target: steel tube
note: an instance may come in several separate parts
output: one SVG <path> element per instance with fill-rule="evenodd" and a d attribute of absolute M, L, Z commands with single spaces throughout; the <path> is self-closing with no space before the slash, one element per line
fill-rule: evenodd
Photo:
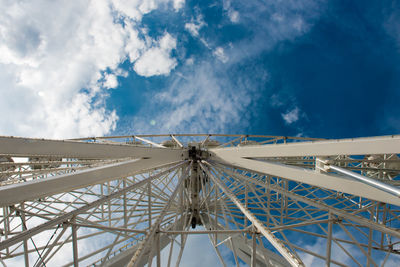
<path fill-rule="evenodd" d="M 74 224 L 76 220 L 76 218 L 74 215 L 72 219 L 71 218 L 72 226 L 71 224 L 72 238 L 73 256 L 74 267 L 78 267 L 79 265 L 78 258 L 79 260 L 78 253 L 78 246 L 77 241 L 78 243 L 77 232 L 77 226 Z"/>
<path fill-rule="evenodd" d="M 160 231 L 161 233 L 172 234 L 217 234 L 215 233 L 224 234 L 245 233 L 249 233 L 252 231 L 248 229 L 240 229 L 238 230 L 209 230 L 183 231 Z"/>
<path fill-rule="evenodd" d="M 328 168 L 336 171 L 342 174 L 344 174 L 353 178 L 357 180 L 365 183 L 378 189 L 382 190 L 386 192 L 394 195 L 398 197 L 400 197 L 400 189 L 391 185 L 386 184 L 375 179 L 355 173 L 337 166 L 331 165 L 327 165 Z"/>
<path fill-rule="evenodd" d="M 145 234 L 148 232 L 144 230 L 128 229 L 129 228 L 112 227 L 102 226 L 104 225 L 88 224 L 76 223 L 71 222 L 70 224 L 73 224 L 79 227 L 89 228 L 93 228 L 108 231 L 116 231 L 134 233 L 141 234 Z"/>

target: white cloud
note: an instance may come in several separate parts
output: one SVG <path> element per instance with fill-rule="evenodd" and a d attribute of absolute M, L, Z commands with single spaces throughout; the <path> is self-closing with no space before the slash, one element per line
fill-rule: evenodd
<path fill-rule="evenodd" d="M 223 0 L 223 7 L 227 15 L 231 22 L 236 23 L 234 15 L 236 11 L 240 11 L 237 18 L 239 23 L 243 26 L 250 28 L 254 34 L 252 37 L 235 44 L 237 52 L 229 55 L 230 62 L 240 62 L 245 59 L 254 56 L 271 49 L 278 43 L 285 40 L 293 40 L 310 30 L 316 20 L 318 19 L 325 9 L 324 0 L 305 0 L 300 2 L 288 1 L 276 1 L 272 0 L 260 1 L 251 1 Z"/>
<path fill-rule="evenodd" d="M 228 58 L 225 53 L 223 48 L 221 47 L 217 47 L 214 51 L 213 53 L 221 62 L 226 63 L 228 60 Z"/>
<path fill-rule="evenodd" d="M 309 121 L 308 117 L 305 111 L 301 110 L 298 106 L 298 102 L 295 96 L 284 91 L 272 94 L 269 100 L 270 107 L 280 112 L 280 117 L 284 120 L 285 124 L 295 128 L 298 132 L 295 136 L 307 136 L 306 132 L 301 124 L 294 124 L 301 119 L 305 122 Z"/>
<path fill-rule="evenodd" d="M 181 74 L 176 73 L 175 79 L 171 81 L 171 83 L 168 89 L 153 96 L 152 100 L 139 112 L 137 117 L 133 118 L 133 123 L 124 131 L 141 133 L 148 132 L 158 133 L 173 132 L 224 132 L 230 130 L 239 123 L 244 127 L 249 115 L 248 111 L 253 92 L 250 85 L 251 81 L 232 81 L 228 76 L 224 76 L 225 70 L 213 68 L 214 64 L 206 62 L 201 62 L 194 65 L 187 65 L 187 69 Z M 153 120 L 155 121 L 154 127 L 148 123 Z"/>
<path fill-rule="evenodd" d="M 195 18 L 190 20 L 190 24 L 186 24 L 186 30 L 206 46 L 214 56 L 189 59 L 182 69 L 174 73 L 163 90 L 149 99 L 146 106 L 141 109 L 134 118 L 125 116 L 121 132 L 128 134 L 134 132 L 139 133 L 192 132 L 216 132 L 241 131 L 247 127 L 254 105 L 250 105 L 257 96 L 257 89 L 264 87 L 268 80 L 268 73 L 263 67 L 255 66 L 250 70 L 252 75 L 232 76 L 235 64 L 248 60 L 252 60 L 260 54 L 271 49 L 282 40 L 291 40 L 307 31 L 319 15 L 319 0 L 307 0 L 301 3 L 268 1 L 262 3 L 254 2 L 224 1 L 224 9 L 228 15 L 228 10 L 237 10 L 240 3 L 240 23 L 254 29 L 254 35 L 239 42 L 229 43 L 217 43 L 213 40 L 207 40 L 201 34 L 203 17 L 198 12 Z M 300 118 L 306 118 L 304 112 L 286 109 L 286 117 L 292 123 Z M 280 104 L 274 103 L 282 109 L 292 106 L 296 106 L 295 100 L 291 99 L 288 104 L 285 97 Z M 273 20 L 272 15 L 278 13 L 281 19 Z M 225 60 L 226 64 L 216 64 L 218 60 Z"/>
<path fill-rule="evenodd" d="M 190 23 L 186 23 L 185 25 L 185 29 L 194 37 L 198 37 L 199 36 L 199 32 L 201 28 L 205 26 L 206 24 L 203 19 L 202 15 L 199 15 L 195 18 L 197 19 L 192 19 Z"/>
<path fill-rule="evenodd" d="M 293 28 L 297 30 L 299 32 L 305 31 L 307 26 L 303 19 L 304 18 L 298 17 L 297 19 L 292 22 Z"/>
<path fill-rule="evenodd" d="M 147 48 L 146 41 L 143 40 L 139 38 L 139 32 L 135 27 L 133 23 L 129 21 L 126 21 L 126 27 L 124 28 L 126 32 L 126 41 L 124 49 L 124 51 L 128 57 L 131 63 L 135 62 L 140 56 L 143 51 Z"/>
<path fill-rule="evenodd" d="M 238 11 L 231 9 L 228 10 L 228 15 L 231 21 L 231 22 L 236 23 L 240 22 L 239 21 L 240 15 Z"/>
<path fill-rule="evenodd" d="M 105 80 L 103 84 L 104 87 L 109 89 L 110 88 L 115 88 L 119 85 L 118 84 L 117 76 L 113 74 L 106 74 L 105 76 Z"/>
<path fill-rule="evenodd" d="M 176 11 L 180 10 L 185 4 L 185 0 L 173 0 L 173 6 Z"/>
<path fill-rule="evenodd" d="M 176 65 L 175 59 L 170 58 L 169 53 L 176 45 L 175 39 L 166 34 L 155 48 L 148 48 L 152 41 L 145 31 L 137 26 L 142 16 L 168 1 L 133 1 L 105 0 L 78 2 L 64 1 L 49 2 L 45 1 L 12 1 L 2 0 L 0 5 L 8 7 L 0 10 L 0 79 L 1 85 L 0 112 L 12 116 L 4 116 L 0 122 L 0 134 L 60 138 L 64 138 L 87 135 L 104 135 L 115 128 L 118 117 L 115 112 L 106 110 L 104 102 L 108 94 L 105 89 L 118 87 L 117 76 L 126 76 L 126 72 L 120 70 L 117 66 L 127 58 L 134 62 L 139 59 L 144 63 L 146 57 L 160 57 L 160 67 L 156 70 L 143 72 L 147 75 L 168 74 Z M 123 19 L 124 25 L 116 22 Z"/>
<path fill-rule="evenodd" d="M 223 3 L 223 7 L 227 14 L 229 18 L 232 23 L 238 23 L 239 21 L 240 16 L 239 12 L 232 7 L 232 2 L 234 1 L 228 0 L 224 0 Z"/>
<path fill-rule="evenodd" d="M 185 62 L 186 65 L 193 65 L 195 61 L 193 57 L 189 57 L 191 58 L 188 58 Z"/>
<path fill-rule="evenodd" d="M 185 25 L 185 29 L 189 31 L 191 34 L 192 35 L 196 37 L 199 35 L 199 32 L 198 32 L 200 28 L 200 26 L 193 23 L 186 23 Z"/>
<path fill-rule="evenodd" d="M 115 128 L 118 117 L 115 112 L 106 109 L 107 89 L 118 87 L 118 76 L 127 76 L 117 66 L 128 58 L 140 76 L 167 75 L 178 63 L 171 55 L 171 51 L 176 48 L 176 39 L 167 33 L 157 41 L 149 37 L 145 28 L 139 27 L 142 16 L 161 6 L 178 9 L 183 7 L 184 1 L 177 0 L 141 1 L 104 0 L 81 2 L 59 1 L 49 3 L 42 0 L 33 2 L 0 0 L 1 5 L 8 8 L 0 10 L 0 79 L 1 85 L 0 112 L 12 116 L 4 116 L 0 122 L 0 134 L 60 138 L 64 138 L 87 135 L 105 135 Z M 245 86 L 233 93 L 226 89 L 237 86 L 219 78 L 212 62 L 202 63 L 196 59 L 196 64 L 189 64 L 194 61 L 188 60 L 186 67 L 196 69 L 196 73 L 184 73 L 194 84 L 179 82 L 180 91 L 170 89 L 165 91 L 166 96 L 177 94 L 188 101 L 190 105 L 183 100 L 170 108 L 170 115 L 178 116 L 180 124 L 169 122 L 166 127 L 177 129 L 189 124 L 190 120 L 200 120 L 202 125 L 197 129 L 206 129 L 207 125 L 203 118 L 210 117 L 217 126 L 213 125 L 211 129 L 225 129 L 228 125 L 239 121 L 250 100 L 249 88 Z M 239 62 L 245 57 L 251 57 L 269 48 L 280 40 L 291 39 L 303 33 L 310 27 L 316 9 L 313 0 L 297 5 L 282 3 L 278 5 L 271 1 L 260 6 L 254 3 L 245 3 L 245 9 L 240 14 L 240 23 L 257 25 L 256 36 L 228 50 L 224 44 L 214 49 L 204 38 L 198 38 L 222 61 L 231 64 Z M 200 35 L 200 30 L 206 24 L 200 14 L 188 24 L 187 30 L 193 35 Z M 229 1 L 225 10 L 234 22 L 236 6 Z M 270 18 L 268 14 L 280 14 L 281 20 L 277 21 Z M 216 99 L 210 102 L 205 93 Z M 164 118 L 160 115 L 155 115 L 157 120 Z M 241 102 L 238 96 L 242 96 L 245 102 Z M 267 31 L 269 38 L 264 38 Z M 204 66 L 210 69 L 204 71 Z"/>
<path fill-rule="evenodd" d="M 270 98 L 270 105 L 275 108 L 278 107 L 280 107 L 284 105 L 284 104 L 281 98 L 278 94 L 273 94 Z"/>
<path fill-rule="evenodd" d="M 212 48 L 210 44 L 203 38 L 199 38 L 200 42 L 207 48 L 210 50 L 212 50 Z"/>
<path fill-rule="evenodd" d="M 396 8 L 391 9 L 385 10 L 384 15 L 385 15 L 384 20 L 383 26 L 389 36 L 391 36 L 397 43 L 398 48 L 400 49 L 400 11 Z"/>
<path fill-rule="evenodd" d="M 130 18 L 136 21 L 140 21 L 142 18 L 142 16 L 156 9 L 162 4 L 166 4 L 171 1 L 169 0 L 127 0 L 109 0 L 113 6 L 113 8 L 121 14 Z M 183 3 L 179 3 L 185 0 L 171 0 L 175 9 L 180 5 Z"/>
<path fill-rule="evenodd" d="M 287 112 L 288 113 L 281 114 L 282 117 L 287 124 L 291 124 L 299 120 L 299 111 L 300 111 L 298 107 L 297 107 L 293 109 L 292 110 Z"/>
<path fill-rule="evenodd" d="M 156 75 L 168 75 L 172 69 L 174 69 L 177 64 L 176 59 L 170 56 L 171 51 L 176 48 L 176 39 L 167 33 L 160 40 L 158 45 L 150 48 L 135 62 L 134 69 L 138 74 L 146 77 Z"/>

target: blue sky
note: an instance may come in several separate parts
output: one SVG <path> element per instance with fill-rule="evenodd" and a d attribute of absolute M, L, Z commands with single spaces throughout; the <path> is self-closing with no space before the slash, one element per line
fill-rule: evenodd
<path fill-rule="evenodd" d="M 2 5 L 10 7 L 0 12 L 0 49 L 1 113 L 6 114 L 0 122 L 1 135 L 9 135 L 66 138 L 81 136 L 140 133 L 207 132 L 288 135 L 333 138 L 396 134 L 400 131 L 399 84 L 400 13 L 398 1 L 325 1 L 321 0 L 291 1 L 186 1 L 182 0 L 142 1 L 128 1 L 110 0 L 73 3 L 58 1 L 50 4 L 46 1 L 2 1 Z"/>
<path fill-rule="evenodd" d="M 173 114 L 180 109 L 179 105 L 193 105 L 196 113 L 183 117 L 179 124 L 163 128 L 168 131 L 192 132 L 193 128 L 200 131 L 217 130 L 221 132 L 242 132 L 260 134 L 300 135 L 333 138 L 390 134 L 398 133 L 399 128 L 398 119 L 399 110 L 396 100 L 399 95 L 398 67 L 399 49 L 394 29 L 396 11 L 394 3 L 387 3 L 358 1 L 306 2 L 299 6 L 290 2 L 263 5 L 260 1 L 247 4 L 231 2 L 230 8 L 238 12 L 238 22 L 232 22 L 229 18 L 229 12 L 222 2 L 218 3 L 204 1 L 200 3 L 188 1 L 180 14 L 161 11 L 152 13 L 142 19 L 155 39 L 166 30 L 177 37 L 176 57 L 178 63 L 169 75 L 145 78 L 135 74 L 121 80 L 121 90 L 112 90 L 109 105 L 117 109 L 121 121 L 115 132 L 144 131 L 131 120 L 131 116 L 141 123 L 155 119 L 157 124 L 144 126 L 145 131 L 157 132 L 166 119 L 159 112 Z M 205 92 L 211 101 L 227 100 L 227 105 L 234 105 L 221 112 L 227 117 L 213 119 L 207 112 L 217 117 L 221 107 L 217 104 L 204 103 L 196 104 L 196 98 Z M 176 16 L 199 25 L 198 36 L 193 36 L 182 23 L 176 24 Z M 153 95 L 178 97 L 183 92 L 189 98 L 175 103 L 161 98 L 153 99 Z M 226 58 L 222 61 L 216 54 L 217 48 L 222 48 Z M 215 94 L 203 86 L 216 87 Z M 193 59 L 193 65 L 184 64 L 189 59 Z M 157 24 L 151 18 L 157 18 Z"/>
<path fill-rule="evenodd" d="M 0 21 L 0 135 L 59 138 L 146 133 L 236 133 L 336 138 L 399 134 L 400 128 L 400 8 L 399 1 L 294 0 L 280 1 L 275 0 L 253 1 L 228 0 L 220 1 L 149 0 L 47 1 L 43 0 L 27 1 L 0 0 Z"/>

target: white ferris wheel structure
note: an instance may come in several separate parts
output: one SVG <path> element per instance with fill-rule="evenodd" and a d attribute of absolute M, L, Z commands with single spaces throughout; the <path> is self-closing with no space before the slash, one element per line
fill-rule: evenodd
<path fill-rule="evenodd" d="M 69 266 L 180 266 L 188 235 L 207 235 L 222 266 L 238 265 L 261 266 L 305 266 L 310 259 L 322 266 L 392 266 L 400 263 L 400 136 L 387 136 L 333 140 L 282 136 L 203 134 L 166 134 L 99 137 L 68 140 L 55 140 L 9 137 L 0 137 L 0 266 L 55 266 L 60 254 L 67 259 L 62 264 Z M 230 252 L 229 261 L 221 252 L 222 247 Z M 199 255 L 197 262 L 208 255 Z"/>

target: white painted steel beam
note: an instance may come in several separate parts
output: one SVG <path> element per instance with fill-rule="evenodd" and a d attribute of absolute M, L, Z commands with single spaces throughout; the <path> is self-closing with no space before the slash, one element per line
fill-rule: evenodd
<path fill-rule="evenodd" d="M 222 241 L 231 238 L 232 242 L 236 249 L 238 256 L 246 263 L 250 266 L 251 262 L 252 248 L 251 244 L 239 235 L 232 235 L 223 231 L 230 231 L 228 230 L 223 230 L 223 227 L 219 224 L 217 224 L 215 220 L 208 216 L 203 216 L 204 226 L 207 229 L 215 229 L 215 224 L 219 230 L 217 237 L 217 240 Z M 263 246 L 258 243 L 256 249 L 257 266 L 262 267 L 262 266 L 275 267 L 288 267 L 291 265 L 283 257 L 269 250 Z M 223 243 L 231 250 L 233 251 L 233 247 L 231 246 L 230 242 Z M 265 265 L 265 260 L 269 264 Z"/>
<path fill-rule="evenodd" d="M 0 242 L 0 251 L 13 245 L 16 244 L 52 227 L 53 226 L 67 221 L 73 217 L 78 215 L 90 209 L 98 206 L 108 200 L 116 198 L 127 192 L 135 189 L 142 186 L 151 181 L 176 169 L 183 166 L 187 162 L 183 162 L 164 171 L 154 175 L 142 180 L 111 194 L 105 196 L 99 199 L 85 205 L 70 212 L 61 215 L 42 224 L 36 226 L 20 233 L 10 238 Z"/>
<path fill-rule="evenodd" d="M 393 228 L 387 227 L 386 225 L 372 221 L 367 219 L 348 212 L 328 205 L 322 202 L 319 202 L 286 190 L 280 187 L 275 185 L 269 184 L 268 186 L 271 190 L 287 196 L 292 199 L 305 203 L 318 209 L 328 211 L 333 214 L 337 215 L 338 217 L 342 217 L 355 222 L 359 224 L 384 233 L 400 238 L 400 232 Z M 236 179 L 241 180 L 263 187 L 265 186 L 265 183 L 260 181 L 238 173 L 232 171 L 228 169 L 222 168 L 217 168 L 219 169 Z"/>
<path fill-rule="evenodd" d="M 146 147 L 123 144 L 89 143 L 77 141 L 55 140 L 25 138 L 9 137 L 0 136 L 0 155 L 27 156 L 36 156 L 40 155 L 45 156 L 64 157 L 84 159 L 89 158 L 93 159 L 108 158 L 125 158 L 129 157 L 134 158 L 149 157 L 166 158 L 177 161 L 181 159 L 183 153 L 186 158 L 188 153 L 181 149 L 164 148 L 154 147 Z"/>
<path fill-rule="evenodd" d="M 4 137 L 0 137 L 0 157 L 37 157 L 38 161 L 28 163 L 4 161 L 0 167 L 16 184 L 0 186 L 0 206 L 4 206 L 0 217 L 5 239 L 0 241 L 0 253 L 5 263 L 11 258 L 37 255 L 33 246 L 23 248 L 30 237 L 47 238 L 45 234 L 64 222 L 62 231 L 50 241 L 47 250 L 43 244 L 37 248 L 43 253 L 43 263 L 52 265 L 52 259 L 61 248 L 71 247 L 71 260 L 67 265 L 84 263 L 90 258 L 96 261 L 91 265 L 110 266 L 126 266 L 134 254 L 138 255 L 135 264 L 139 266 L 150 265 L 153 259 L 167 244 L 171 244 L 170 255 L 172 255 L 174 244 L 178 244 L 179 253 L 177 265 L 179 265 L 187 234 L 208 234 L 224 266 L 226 265 L 218 249 L 220 245 L 225 245 L 234 252 L 235 263 L 239 265 L 238 257 L 251 266 L 285 266 L 301 264 L 301 258 L 311 256 L 321 258 L 328 264 L 345 265 L 332 258 L 332 249 L 335 244 L 351 259 L 369 264 L 373 262 L 372 251 L 384 253 L 391 257 L 397 252 L 390 249 L 394 243 L 393 238 L 400 238 L 400 232 L 393 226 L 398 219 L 392 204 L 400 206 L 399 192 L 395 186 L 389 195 L 385 184 L 375 184 L 376 179 L 366 180 L 364 176 L 376 171 L 395 173 L 390 164 L 397 161 L 391 154 L 400 154 L 399 136 L 395 136 L 304 142 L 290 142 L 286 137 L 263 137 L 261 141 L 254 136 L 231 135 L 233 141 L 257 140 L 258 145 L 252 146 L 253 142 L 244 142 L 236 147 L 209 149 L 209 159 L 202 153 L 202 163 L 208 171 L 207 176 L 199 169 L 199 182 L 195 187 L 176 185 L 176 181 L 185 178 L 184 168 L 188 161 L 188 151 L 179 140 L 180 135 L 126 136 L 143 141 L 141 145 L 118 143 L 125 137 L 110 137 L 96 138 L 85 142 L 74 140 L 52 140 Z M 192 193 L 198 194 L 200 220 L 207 230 L 194 232 L 189 231 L 193 210 L 187 209 L 193 202 Z M 327 240 L 327 247 L 319 254 L 303 248 L 296 233 L 317 242 Z M 102 245 L 96 250 L 86 254 L 80 250 L 81 243 L 94 241 L 104 234 L 108 236 L 115 235 L 114 239 Z M 334 223 L 341 223 L 349 232 L 360 231 L 366 235 L 362 242 L 355 236 L 349 240 L 336 238 Z M 322 167 L 317 170 L 304 169 L 302 165 L 284 165 L 284 159 L 289 164 L 324 161 Z M 155 136 L 171 138 L 180 148 L 164 148 Z M 82 227 L 97 228 L 95 232 L 87 234 L 76 231 L 65 237 L 67 225 L 75 230 Z M 386 154 L 369 161 L 364 157 L 353 157 L 329 161 L 339 155 L 367 155 Z M 33 224 L 27 229 L 22 226 L 24 216 L 30 221 L 36 217 L 45 219 L 43 223 Z M 215 135 L 192 135 L 205 138 L 198 146 L 207 150 L 207 141 Z M 273 252 L 264 247 L 266 237 L 279 251 Z M 352 250 L 346 250 L 345 245 L 353 245 L 361 257 L 350 255 Z M 34 181 L 22 182 L 23 177 L 40 178 Z M 136 176 L 113 183 L 108 181 L 132 176 Z M 18 210 L 21 216 L 21 222 L 13 216 Z M 106 182 L 100 190 L 92 185 Z M 20 203 L 22 208 L 5 206 Z M 75 164 L 91 164 L 83 169 Z M 182 234 L 181 244 L 174 238 Z M 251 239 L 249 233 L 258 239 L 258 243 Z M 59 169 L 46 167 L 60 164 Z M 276 141 L 281 144 L 261 145 Z M 70 167 L 75 172 L 65 174 Z M 295 157 L 296 161 L 292 163 L 290 157 Z M 71 166 L 64 160 L 72 160 Z M 69 194 L 57 194 L 73 190 Z M 180 197 L 175 199 L 177 189 Z M 315 225 L 303 230 L 306 225 Z M 43 201 L 37 200 L 51 195 Z M 154 177 L 152 170 L 159 173 Z M 328 165 L 336 164 L 345 168 Z M 360 175 L 349 171 L 359 171 Z M 329 166 L 334 173 L 329 172 Z"/>
<path fill-rule="evenodd" d="M 183 148 L 183 144 L 173 135 L 171 135 L 171 137 L 176 143 L 180 148 Z"/>
<path fill-rule="evenodd" d="M 179 178 L 179 181 L 170 197 L 169 201 L 168 202 L 164 207 L 159 216 L 151 227 L 149 227 L 149 231 L 145 238 L 139 245 L 127 266 L 130 267 L 136 266 L 140 266 L 140 262 L 144 255 L 147 247 L 149 247 L 150 244 L 153 240 L 153 238 L 156 233 L 160 228 L 160 225 L 166 213 L 169 209 L 173 201 L 178 193 L 183 182 L 186 178 L 189 172 L 191 165 L 185 170 L 185 171 L 183 175 Z"/>
<path fill-rule="evenodd" d="M 379 154 L 396 154 L 400 153 L 400 135 L 396 135 L 392 136 L 374 137 L 365 138 L 343 139 L 301 142 L 290 142 L 283 144 L 277 144 L 261 145 L 210 149 L 212 156 L 222 158 L 233 156 L 248 158 L 282 157 L 322 156 L 341 155 L 356 155 Z"/>
<path fill-rule="evenodd" d="M 166 159 L 162 160 L 152 159 L 134 159 L 126 161 L 102 166 L 101 166 L 66 174 L 58 175 L 41 179 L 33 180 L 16 184 L 8 185 L 0 187 L 0 206 L 5 206 L 45 197 L 47 196 L 70 191 L 74 189 L 80 188 L 109 181 L 143 172 L 151 169 L 169 166 L 177 163 L 172 160 Z"/>
<path fill-rule="evenodd" d="M 139 245 L 138 244 L 132 247 L 131 247 L 109 259 L 108 261 L 104 262 L 102 266 L 107 267 L 117 267 L 126 266 L 129 262 L 132 257 L 135 253 Z M 162 233 L 159 233 L 160 237 L 160 250 L 163 250 L 166 246 L 172 242 L 175 237 L 174 235 Z M 183 217 L 180 217 L 176 222 L 165 229 L 166 231 L 171 230 L 177 228 L 179 229 L 183 227 Z M 139 263 L 140 266 L 144 266 L 147 262 L 148 258 L 150 255 L 150 251 L 153 247 L 149 247 L 145 249 L 144 256 Z"/>
<path fill-rule="evenodd" d="M 248 219 L 248 220 L 252 222 L 254 226 L 281 254 L 292 266 L 304 266 L 301 260 L 294 254 L 277 238 L 276 238 L 268 228 L 264 226 L 264 224 L 246 208 L 231 191 L 202 164 L 200 163 L 201 168 L 205 171 L 212 180 L 225 194 L 240 210 Z"/>
<path fill-rule="evenodd" d="M 224 163 L 232 166 L 250 171 L 288 179 L 294 181 L 329 189 L 362 197 L 373 200 L 396 205 L 400 205 L 400 198 L 389 193 L 361 182 L 341 176 L 330 174 L 319 173 L 312 170 L 292 166 L 288 166 L 281 164 L 255 160 L 247 159 L 239 157 L 234 154 L 232 155 L 226 155 L 222 158 L 213 158 L 219 162 Z"/>
<path fill-rule="evenodd" d="M 102 266 L 107 267 L 117 267 L 126 266 L 129 262 L 129 261 L 135 253 L 138 247 L 138 245 L 136 245 L 120 253 L 113 257 L 102 265 Z M 169 235 L 160 233 L 160 250 L 163 250 L 167 245 L 171 243 L 173 237 Z M 150 256 L 150 252 L 152 248 L 153 247 L 147 247 L 144 253 L 144 257 L 140 260 L 139 265 L 140 266 L 145 266 L 148 260 L 148 256 Z M 152 255 L 153 258 L 156 255 Z"/>
<path fill-rule="evenodd" d="M 166 147 L 162 145 L 151 141 L 144 138 L 138 137 L 139 136 L 134 136 L 134 138 L 146 143 L 159 148 L 164 148 Z"/>

